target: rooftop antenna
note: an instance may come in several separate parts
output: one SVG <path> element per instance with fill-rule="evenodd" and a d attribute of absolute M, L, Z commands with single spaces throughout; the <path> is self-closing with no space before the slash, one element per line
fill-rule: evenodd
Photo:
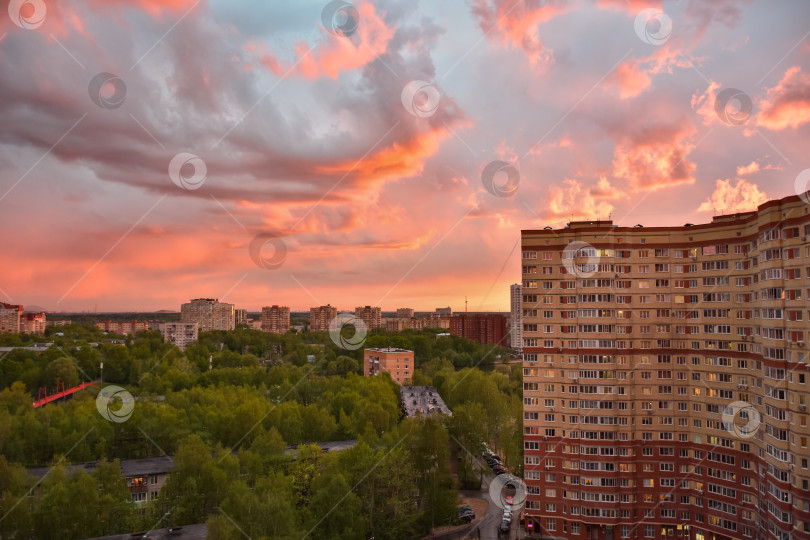
<path fill-rule="evenodd" d="M 467 314 L 467 306 L 468 304 L 467 297 L 465 294 L 465 314 Z"/>

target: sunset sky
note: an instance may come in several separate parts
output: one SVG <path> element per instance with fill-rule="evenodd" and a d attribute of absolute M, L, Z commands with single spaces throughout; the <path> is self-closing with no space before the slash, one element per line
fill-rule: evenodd
<path fill-rule="evenodd" d="M 611 218 L 617 225 L 678 225 L 710 221 L 713 214 L 751 210 L 766 200 L 796 194 L 795 177 L 810 164 L 810 1 L 652 0 L 387 0 L 354 2 L 355 30 L 347 6 L 323 1 L 211 0 L 10 0 L 8 12 L 0 11 L 0 225 L 2 232 L 0 300 L 57 311 L 176 309 L 191 297 L 214 297 L 253 310 L 276 303 L 298 310 L 329 303 L 345 310 L 366 304 L 424 310 L 447 305 L 463 311 L 465 295 L 471 310 L 509 310 L 509 284 L 520 281 L 520 229 L 564 226 L 569 220 Z M 494 159 L 510 164 L 520 179 L 507 186 L 501 172 L 488 191 L 481 174 Z"/>

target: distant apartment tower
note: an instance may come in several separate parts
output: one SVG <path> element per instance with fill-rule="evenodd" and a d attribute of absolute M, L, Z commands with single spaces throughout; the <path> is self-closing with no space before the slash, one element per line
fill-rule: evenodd
<path fill-rule="evenodd" d="M 176 322 L 165 322 L 158 325 L 159 330 L 163 336 L 165 341 L 173 344 L 184 351 L 188 345 L 198 339 L 198 323 Z"/>
<path fill-rule="evenodd" d="M 522 288 L 521 284 L 514 284 L 510 286 L 510 305 L 511 309 L 510 328 L 510 345 L 513 349 L 520 350 L 522 346 L 522 304 L 521 302 Z"/>
<path fill-rule="evenodd" d="M 714 217 L 711 223 L 668 227 L 616 226 L 610 221 L 571 222 L 561 230 L 522 230 L 524 479 L 528 489 L 523 516 L 534 534 L 569 540 L 652 539 L 727 540 L 731 539 L 802 540 L 810 539 L 810 419 L 808 415 L 808 294 L 810 290 L 810 205 L 794 196 L 762 203 L 756 211 Z"/>
<path fill-rule="evenodd" d="M 355 317 L 362 320 L 365 324 L 368 330 L 382 328 L 381 307 L 363 306 L 365 307 L 356 307 L 355 312 Z"/>
<path fill-rule="evenodd" d="M 290 330 L 290 308 L 288 307 L 273 305 L 274 306 L 263 307 L 260 318 L 262 331 L 283 334 Z"/>
<path fill-rule="evenodd" d="M 248 325 L 248 315 L 246 309 L 235 309 L 234 311 L 235 321 L 235 325 Z"/>
<path fill-rule="evenodd" d="M 233 304 L 221 303 L 216 299 L 211 299 L 202 298 L 193 300 L 181 306 L 181 322 L 188 323 L 198 323 L 198 331 L 225 330 L 233 330 L 235 327 L 235 308 Z"/>
<path fill-rule="evenodd" d="M 401 385 L 410 380 L 413 374 L 414 362 L 414 352 L 409 350 L 394 348 L 370 348 L 364 350 L 364 367 L 363 372 L 364 376 L 375 376 L 387 371 L 393 380 Z"/>
<path fill-rule="evenodd" d="M 474 315 L 466 314 L 458 314 L 450 318 L 450 333 L 459 336 L 474 340 L 481 344 L 495 344 L 506 346 L 507 342 L 506 317 L 502 315 L 486 315 L 478 314 Z"/>
<path fill-rule="evenodd" d="M 46 326 L 46 315 L 43 311 L 39 313 L 22 313 L 20 316 L 20 333 L 25 334 L 44 334 Z"/>
<path fill-rule="evenodd" d="M 126 335 L 133 335 L 139 331 L 148 330 L 150 325 L 145 321 L 100 321 L 95 323 L 94 323 L 96 327 L 106 332 L 111 332 Z"/>
<path fill-rule="evenodd" d="M 447 307 L 445 308 L 437 308 L 436 307 L 434 316 L 437 317 L 451 317 L 452 315 L 452 309 L 451 307 Z"/>
<path fill-rule="evenodd" d="M 23 306 L 3 303 L 0 303 L 0 332 L 20 333 L 20 320 L 23 310 Z"/>
<path fill-rule="evenodd" d="M 331 321 L 337 317 L 337 309 L 328 304 L 326 306 L 322 306 L 310 308 L 310 326 L 309 331 L 313 332 L 320 331 L 328 331 Z"/>
<path fill-rule="evenodd" d="M 396 311 L 396 318 L 413 318 L 414 316 L 414 310 L 411 308 L 398 308 Z"/>

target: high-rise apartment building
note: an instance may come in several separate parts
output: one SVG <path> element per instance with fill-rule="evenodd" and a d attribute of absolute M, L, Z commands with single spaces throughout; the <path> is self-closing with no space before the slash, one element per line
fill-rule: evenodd
<path fill-rule="evenodd" d="M 391 332 L 398 332 L 409 329 L 412 329 L 414 320 L 410 318 L 383 318 L 382 321 L 382 327 L 386 329 L 386 331 Z"/>
<path fill-rule="evenodd" d="M 806 342 L 810 312 L 810 206 L 796 196 L 764 203 L 754 212 L 715 217 L 711 223 L 676 227 L 618 227 L 609 222 L 573 222 L 561 230 L 522 230 L 522 278 L 525 483 L 529 489 L 524 512 L 527 528 L 546 537 L 595 540 L 660 538 L 793 540 L 810 538 L 810 431 L 807 407 L 810 375 Z"/>
<path fill-rule="evenodd" d="M 235 321 L 235 325 L 248 325 L 248 314 L 246 309 L 235 309 L 234 311 Z"/>
<path fill-rule="evenodd" d="M 445 308 L 437 308 L 436 307 L 434 316 L 437 317 L 451 317 L 452 315 L 452 309 L 451 307 L 447 307 Z"/>
<path fill-rule="evenodd" d="M 23 311 L 23 306 L 4 303 L 0 302 L 0 332 L 5 332 L 20 333 L 20 318 Z"/>
<path fill-rule="evenodd" d="M 181 322 L 190 323 L 198 323 L 198 327 L 199 331 L 223 330 L 233 330 L 235 327 L 235 308 L 233 304 L 221 303 L 216 299 L 204 298 L 190 300 L 192 301 L 181 305 Z"/>
<path fill-rule="evenodd" d="M 450 318 L 449 330 L 451 334 L 474 340 L 482 344 L 495 344 L 506 346 L 507 342 L 506 317 L 499 315 L 467 314 L 457 314 Z"/>
<path fill-rule="evenodd" d="M 380 307 L 365 306 L 363 307 L 356 307 L 355 312 L 355 317 L 361 320 L 365 323 L 367 329 L 369 330 L 383 327 L 382 326 L 381 309 Z"/>
<path fill-rule="evenodd" d="M 310 324 L 309 331 L 315 332 L 316 331 L 328 331 L 331 321 L 337 317 L 337 309 L 329 305 L 323 306 L 310 308 Z"/>
<path fill-rule="evenodd" d="M 267 307 L 263 307 L 260 318 L 262 331 L 283 334 L 290 330 L 290 308 L 288 307 L 274 305 Z"/>
<path fill-rule="evenodd" d="M 189 323 L 179 322 L 167 322 L 158 324 L 158 329 L 164 337 L 164 341 L 171 343 L 183 350 L 191 343 L 198 339 L 198 323 L 194 322 Z"/>
<path fill-rule="evenodd" d="M 411 308 L 398 308 L 396 311 L 396 318 L 413 318 L 414 316 L 414 310 Z"/>
<path fill-rule="evenodd" d="M 25 334 L 44 334 L 46 326 L 46 315 L 44 312 L 32 313 L 25 313 L 25 312 L 20 315 L 20 333 Z"/>
<path fill-rule="evenodd" d="M 522 346 L 522 305 L 521 300 L 522 292 L 522 288 L 521 284 L 514 284 L 510 286 L 510 309 L 511 313 L 509 330 L 510 334 L 510 345 L 513 349 L 520 350 Z"/>

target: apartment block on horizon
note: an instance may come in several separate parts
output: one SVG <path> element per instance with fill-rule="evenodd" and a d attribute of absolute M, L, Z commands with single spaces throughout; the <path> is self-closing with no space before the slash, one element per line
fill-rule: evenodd
<path fill-rule="evenodd" d="M 331 321 L 337 317 L 337 309 L 328 304 L 326 306 L 322 306 L 310 308 L 310 324 L 309 331 L 313 332 L 320 331 L 328 331 Z"/>
<path fill-rule="evenodd" d="M 403 318 L 397 317 L 395 318 L 386 318 L 382 319 L 382 326 L 386 331 L 391 332 L 397 332 L 413 328 L 413 320 L 410 318 Z"/>
<path fill-rule="evenodd" d="M 94 323 L 96 327 L 106 332 L 112 332 L 124 335 L 135 335 L 136 332 L 150 329 L 149 328 L 149 323 L 145 321 L 140 321 L 135 320 L 131 321 L 101 321 Z"/>
<path fill-rule="evenodd" d="M 25 334 L 44 334 L 46 326 L 46 315 L 44 312 L 32 313 L 23 312 L 20 316 L 20 333 Z"/>
<path fill-rule="evenodd" d="M 262 331 L 283 334 L 290 330 L 290 307 L 274 305 L 272 306 L 263 307 L 260 318 Z"/>
<path fill-rule="evenodd" d="M 522 346 L 522 308 L 521 304 L 522 288 L 521 284 L 514 284 L 510 286 L 510 311 L 511 313 L 509 329 L 510 339 L 510 347 L 519 351 Z"/>
<path fill-rule="evenodd" d="M 248 325 L 248 313 L 246 309 L 234 309 L 235 326 L 242 325 Z"/>
<path fill-rule="evenodd" d="M 392 379 L 400 385 L 410 381 L 413 374 L 414 364 L 414 352 L 409 350 L 394 348 L 369 348 L 364 350 L 364 359 L 363 376 L 375 376 L 385 372 L 389 373 Z"/>
<path fill-rule="evenodd" d="M 206 298 L 193 299 L 188 303 L 181 304 L 181 322 L 188 323 L 198 323 L 198 331 L 227 330 L 233 330 L 235 327 L 235 308 L 233 304 L 219 302 L 218 299 Z"/>
<path fill-rule="evenodd" d="M 158 324 L 158 329 L 163 336 L 165 341 L 173 344 L 184 351 L 188 345 L 198 340 L 198 331 L 199 325 L 195 322 L 166 322 Z"/>
<path fill-rule="evenodd" d="M 411 328 L 415 330 L 423 330 L 427 328 L 450 329 L 450 317 L 435 317 L 424 317 L 414 318 L 411 322 Z"/>
<path fill-rule="evenodd" d="M 504 346 L 508 345 L 507 340 L 506 317 L 502 315 L 486 314 L 456 314 L 450 318 L 450 322 L 449 329 L 451 334 L 474 340 L 481 344 L 496 344 Z"/>
<path fill-rule="evenodd" d="M 382 328 L 381 307 L 364 306 L 355 308 L 355 317 L 362 320 L 365 324 L 368 330 Z"/>
<path fill-rule="evenodd" d="M 715 217 L 711 223 L 668 227 L 616 226 L 610 221 L 571 222 L 565 229 L 521 231 L 522 263 L 524 479 L 529 490 L 523 514 L 531 534 L 566 539 L 608 540 L 675 537 L 703 540 L 758 539 L 798 540 L 810 538 L 810 427 L 808 423 L 808 321 L 810 317 L 810 205 L 795 196 L 762 203 L 756 211 Z"/>
<path fill-rule="evenodd" d="M 20 318 L 23 312 L 23 306 L 4 303 L 0 302 L 0 332 L 20 333 Z"/>
<path fill-rule="evenodd" d="M 448 307 L 444 308 L 436 308 L 435 310 L 434 317 L 442 318 L 447 317 L 451 317 L 452 315 L 452 309 L 451 307 Z"/>
<path fill-rule="evenodd" d="M 414 316 L 414 310 L 411 308 L 397 308 L 396 313 L 396 318 L 413 318 Z"/>

